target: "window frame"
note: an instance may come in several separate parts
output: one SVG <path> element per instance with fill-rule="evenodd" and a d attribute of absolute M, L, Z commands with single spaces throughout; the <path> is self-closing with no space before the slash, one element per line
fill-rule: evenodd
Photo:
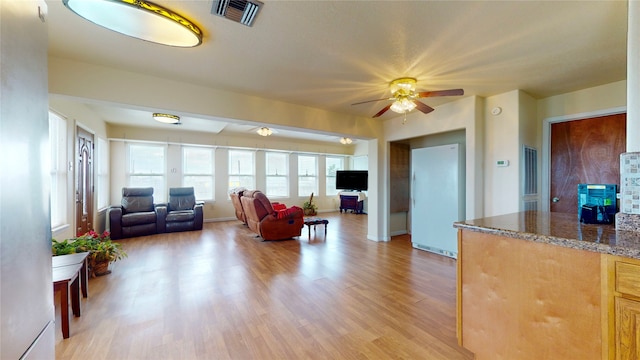
<path fill-rule="evenodd" d="M 320 195 L 318 193 L 319 184 L 318 186 L 318 171 L 319 155 L 309 154 L 298 154 L 297 163 L 298 161 L 298 175 L 297 173 L 298 181 L 298 197 L 307 197 L 311 194 L 301 194 L 302 188 L 301 183 L 301 179 L 305 178 L 309 179 L 310 178 L 314 179 L 314 188 L 312 192 L 316 195 Z M 314 158 L 315 168 L 314 174 L 310 175 L 307 173 L 301 175 L 301 169 L 300 162 L 302 158 Z"/>
<path fill-rule="evenodd" d="M 127 163 L 126 172 L 126 181 L 128 187 L 142 186 L 143 185 L 134 185 L 131 180 L 135 177 L 156 177 L 161 179 L 161 188 L 157 188 L 154 185 L 154 201 L 158 203 L 163 203 L 167 201 L 167 145 L 164 144 L 141 142 L 127 142 L 126 145 Z M 161 148 L 162 150 L 162 169 L 161 173 L 145 172 L 137 172 L 133 167 L 132 160 L 132 148 L 138 147 Z M 152 185 L 144 185 L 147 186 L 152 186 Z"/>
<path fill-rule="evenodd" d="M 271 151 L 265 151 L 265 185 L 266 195 L 270 198 L 288 198 L 290 193 L 289 176 L 290 157 L 288 153 L 283 152 Z M 284 169 L 283 174 L 278 174 L 278 170 L 277 168 L 275 174 L 269 174 L 269 163 L 270 165 L 269 156 L 283 156 L 285 165 Z M 285 188 L 285 194 L 274 194 L 270 191 L 269 186 L 269 178 L 284 178 Z"/>
<path fill-rule="evenodd" d="M 336 159 L 340 161 L 340 166 L 335 171 L 341 170 L 345 170 L 345 156 L 336 156 L 326 155 L 325 158 L 325 196 L 333 196 L 338 194 L 340 190 L 335 189 L 336 183 L 336 173 L 330 176 L 329 163 L 329 159 Z M 331 188 L 329 188 L 329 184 L 332 184 Z"/>
<path fill-rule="evenodd" d="M 227 173 L 228 190 L 238 187 L 244 187 L 248 189 L 254 189 L 256 182 L 256 160 L 255 151 L 251 150 L 239 149 L 229 149 L 227 154 L 228 164 L 228 175 Z M 253 173 L 241 173 L 239 167 L 237 173 L 233 171 L 232 166 L 232 160 L 231 158 L 233 153 L 246 153 L 251 155 L 251 160 L 252 166 L 249 166 Z M 245 178 L 251 178 L 251 184 L 244 184 L 240 179 L 244 177 Z M 232 185 L 231 177 L 238 177 L 238 182 Z"/>
<path fill-rule="evenodd" d="M 67 119 L 59 115 L 52 111 L 49 111 L 49 126 L 50 156 L 49 161 L 50 187 L 50 224 L 52 231 L 55 231 L 69 225 L 69 221 L 67 212 L 68 182 L 68 172 L 67 168 L 68 162 L 68 148 Z"/>
<path fill-rule="evenodd" d="M 181 148 L 182 176 L 181 180 L 182 186 L 193 186 L 195 195 L 197 200 L 206 201 L 215 201 L 215 148 L 200 146 L 195 146 L 183 145 Z M 210 162 L 210 171 L 207 173 L 189 172 L 187 168 L 188 161 L 186 160 L 187 152 L 192 150 L 203 151 L 209 152 L 211 161 Z M 200 192 L 197 185 L 191 184 L 184 179 L 188 177 L 195 178 L 209 178 L 211 189 L 211 193 L 210 197 L 199 197 Z"/>
<path fill-rule="evenodd" d="M 97 150 L 96 175 L 97 184 L 96 205 L 99 211 L 109 207 L 109 181 L 110 177 L 109 156 L 109 144 L 108 140 L 97 136 Z"/>

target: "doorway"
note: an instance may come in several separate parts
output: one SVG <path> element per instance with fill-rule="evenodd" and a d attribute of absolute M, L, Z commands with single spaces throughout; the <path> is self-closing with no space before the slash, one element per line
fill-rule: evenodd
<path fill-rule="evenodd" d="M 80 127 L 76 127 L 76 185 L 75 201 L 76 203 L 76 235 L 81 235 L 93 229 L 93 198 L 94 194 L 93 179 L 93 163 L 94 141 L 93 135 Z"/>
<path fill-rule="evenodd" d="M 626 113 L 608 115 L 593 117 L 570 121 L 556 122 L 550 125 L 550 157 L 549 168 L 550 180 L 549 193 L 550 197 L 549 210 L 553 212 L 577 213 L 577 186 L 581 183 L 620 184 L 620 154 L 626 151 Z"/>

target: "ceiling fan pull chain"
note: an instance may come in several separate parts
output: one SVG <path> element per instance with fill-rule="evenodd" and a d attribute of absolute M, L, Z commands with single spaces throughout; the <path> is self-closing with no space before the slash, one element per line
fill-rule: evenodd
<path fill-rule="evenodd" d="M 407 120 L 407 113 L 405 110 L 404 115 L 403 124 L 402 122 L 403 126 L 406 122 Z"/>

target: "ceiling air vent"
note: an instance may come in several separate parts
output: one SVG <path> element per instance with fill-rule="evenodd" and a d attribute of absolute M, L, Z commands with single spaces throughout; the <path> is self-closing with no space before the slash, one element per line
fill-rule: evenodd
<path fill-rule="evenodd" d="M 215 14 L 240 23 L 248 26 L 252 26 L 254 20 L 259 10 L 263 3 L 258 1 L 253 0 L 249 1 L 245 0 L 215 0 L 212 9 L 211 13 Z"/>

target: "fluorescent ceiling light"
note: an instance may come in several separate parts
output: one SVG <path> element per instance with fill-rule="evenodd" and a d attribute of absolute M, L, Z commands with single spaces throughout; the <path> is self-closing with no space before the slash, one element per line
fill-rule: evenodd
<path fill-rule="evenodd" d="M 139 0 L 63 0 L 64 5 L 78 15 L 98 25 L 117 32 L 143 40 L 166 45 L 180 47 L 194 47 L 202 44 L 202 31 L 189 20 L 170 10 L 150 2 Z"/>

